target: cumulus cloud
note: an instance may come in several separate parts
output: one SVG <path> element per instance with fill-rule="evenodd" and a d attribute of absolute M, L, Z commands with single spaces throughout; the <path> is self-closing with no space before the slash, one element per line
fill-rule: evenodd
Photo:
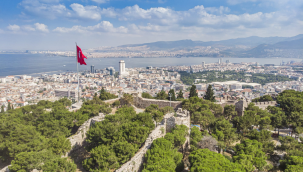
<path fill-rule="evenodd" d="M 100 20 L 101 18 L 101 10 L 99 7 L 95 6 L 84 6 L 80 4 L 76 3 L 71 4 L 70 7 L 72 9 L 68 9 L 64 4 L 59 4 L 59 0 L 52 2 L 54 1 L 48 0 L 23 0 L 20 4 L 24 9 L 26 13 L 23 14 L 27 14 L 34 15 L 36 16 L 50 19 L 65 18 L 75 20 L 89 19 L 94 20 Z"/>
<path fill-rule="evenodd" d="M 19 26 L 15 24 L 14 25 L 10 25 L 6 28 L 12 31 L 19 31 L 20 30 L 20 26 Z"/>
<path fill-rule="evenodd" d="M 40 32 L 47 33 L 49 32 L 48 27 L 47 25 L 40 23 L 36 23 L 32 25 L 25 25 L 21 26 L 15 25 L 9 25 L 7 28 L 8 30 L 13 31 L 16 33 L 20 33 L 35 32 Z"/>
<path fill-rule="evenodd" d="M 70 28 L 60 27 L 55 28 L 53 31 L 55 32 L 66 33 L 72 32 L 89 33 L 98 33 L 103 32 L 120 33 L 127 33 L 128 31 L 128 29 L 127 28 L 123 26 L 117 27 L 115 28 L 112 23 L 111 23 L 108 21 L 103 21 L 97 24 L 98 25 L 84 27 L 82 26 L 74 26 Z"/>
<path fill-rule="evenodd" d="M 22 29 L 26 31 L 36 31 L 36 29 L 30 25 L 25 25 L 21 27 L 23 28 Z"/>
<path fill-rule="evenodd" d="M 100 9 L 96 6 L 88 6 L 84 7 L 83 5 L 75 3 L 71 4 L 70 6 L 77 15 L 78 16 L 81 18 L 87 19 L 100 20 L 101 18 L 100 12 L 99 11 Z"/>
<path fill-rule="evenodd" d="M 48 27 L 44 24 L 36 23 L 34 24 L 36 28 L 36 30 L 43 32 L 49 32 Z"/>

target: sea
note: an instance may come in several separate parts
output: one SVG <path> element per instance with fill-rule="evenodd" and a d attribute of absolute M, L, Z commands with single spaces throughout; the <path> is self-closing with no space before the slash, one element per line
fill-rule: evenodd
<path fill-rule="evenodd" d="M 76 65 L 77 67 L 76 58 L 74 57 L 50 56 L 39 54 L 0 54 L 0 76 L 2 77 L 10 75 L 26 75 L 37 76 L 43 74 L 50 74 L 68 72 L 73 72 L 77 70 Z M 87 65 L 79 66 L 79 71 L 90 70 L 90 66 L 94 65 L 96 69 L 103 69 L 109 67 L 114 67 L 118 72 L 119 68 L 119 61 L 124 59 L 126 68 L 144 67 L 151 66 L 156 67 L 175 66 L 192 65 L 196 65 L 200 64 L 204 61 L 206 63 L 213 63 L 218 62 L 219 58 L 209 57 L 182 57 L 180 58 L 92 58 L 86 59 Z M 279 65 L 282 61 L 286 62 L 291 61 L 299 62 L 303 59 L 293 58 L 238 58 L 234 57 L 232 58 L 226 57 L 222 58 L 224 63 L 228 59 L 231 63 L 252 62 L 257 62 L 261 65 L 268 64 L 272 64 Z"/>

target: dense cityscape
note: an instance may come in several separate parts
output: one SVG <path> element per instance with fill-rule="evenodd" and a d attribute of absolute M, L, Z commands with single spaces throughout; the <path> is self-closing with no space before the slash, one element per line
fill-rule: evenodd
<path fill-rule="evenodd" d="M 220 62 L 220 58 L 218 63 L 212 63 L 206 64 L 202 61 L 200 65 L 184 66 L 171 66 L 155 68 L 151 66 L 143 68 L 126 68 L 122 71 L 122 66 L 117 73 L 113 67 L 109 67 L 105 69 L 95 69 L 92 64 L 91 71 L 80 71 L 80 99 L 92 100 L 94 95 L 104 87 L 105 90 L 120 97 L 125 93 L 129 93 L 136 92 L 141 93 L 146 92 L 155 97 L 157 93 L 163 90 L 167 92 L 172 88 L 176 92 L 180 90 L 184 91 L 184 97 L 188 98 L 190 85 L 183 84 L 179 72 L 195 73 L 205 71 L 218 71 L 222 72 L 226 71 L 245 72 L 246 80 L 241 82 L 237 81 L 215 82 L 209 83 L 204 79 L 195 79 L 195 84 L 197 88 L 198 97 L 202 98 L 205 95 L 208 85 L 212 85 L 215 91 L 215 95 L 218 100 L 224 95 L 228 95 L 235 98 L 251 100 L 258 97 L 268 94 L 277 94 L 287 90 L 303 91 L 303 84 L 302 82 L 303 74 L 296 72 L 291 66 L 261 66 L 253 62 L 249 63 L 242 63 L 234 64 L 227 62 Z M 74 101 L 78 101 L 77 77 L 77 73 L 66 72 L 50 75 L 45 74 L 35 77 L 25 75 L 15 76 L 8 76 L 1 79 L 0 88 L 1 86 L 0 105 L 7 109 L 8 102 L 15 107 L 21 107 L 29 104 L 36 103 L 41 100 L 47 100 L 54 101 L 64 97 L 68 97 Z M 285 76 L 291 81 L 267 83 L 264 85 L 250 82 L 250 75 L 255 73 Z M 251 86 L 251 88 L 242 88 L 242 86 Z"/>

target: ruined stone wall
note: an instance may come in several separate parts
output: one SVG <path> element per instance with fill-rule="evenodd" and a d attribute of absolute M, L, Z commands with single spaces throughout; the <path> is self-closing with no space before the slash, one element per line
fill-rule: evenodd
<path fill-rule="evenodd" d="M 91 118 L 85 122 L 81 125 L 76 133 L 68 138 L 67 138 L 71 143 L 71 145 L 72 149 L 63 157 L 66 157 L 72 152 L 80 148 L 86 144 L 85 140 L 86 138 L 86 134 L 91 126 L 96 122 L 99 122 L 104 120 L 105 116 L 103 113 L 100 113 L 99 116 L 94 116 L 96 117 Z"/>
<path fill-rule="evenodd" d="M 103 102 L 107 103 L 112 104 L 116 101 L 121 99 L 119 98 L 115 98 L 115 99 L 106 100 Z"/>
<path fill-rule="evenodd" d="M 140 97 L 134 97 L 134 102 L 133 100 L 134 105 L 138 108 L 140 108 L 144 109 L 152 104 L 155 104 L 159 106 L 159 108 L 165 107 L 166 106 L 170 106 L 170 101 L 164 100 L 148 99 Z M 176 111 L 177 109 L 182 107 L 182 102 L 180 101 L 171 101 L 171 107 L 173 107 Z"/>
<path fill-rule="evenodd" d="M 9 172 L 9 171 L 8 167 L 12 165 L 9 165 L 0 170 L 0 172 Z"/>
<path fill-rule="evenodd" d="M 276 101 L 269 101 L 267 102 L 252 102 L 256 105 L 255 106 L 259 107 L 259 108 L 264 110 L 269 106 L 275 106 L 277 104 Z"/>

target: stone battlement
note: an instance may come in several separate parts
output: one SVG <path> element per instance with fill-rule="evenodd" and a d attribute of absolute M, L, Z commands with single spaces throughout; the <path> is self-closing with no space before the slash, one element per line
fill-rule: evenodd
<path fill-rule="evenodd" d="M 272 106 L 276 105 L 276 101 L 268 101 L 266 102 L 251 102 L 253 103 L 257 106 L 262 105 L 272 105 Z"/>
<path fill-rule="evenodd" d="M 134 97 L 134 102 L 133 100 L 134 105 L 138 108 L 140 108 L 144 109 L 152 104 L 158 105 L 160 109 L 161 108 L 164 107 L 172 105 L 170 106 L 173 107 L 176 111 L 177 109 L 182 107 L 182 101 L 170 101 L 164 100 L 148 99 L 140 97 L 136 96 L 138 97 Z"/>

